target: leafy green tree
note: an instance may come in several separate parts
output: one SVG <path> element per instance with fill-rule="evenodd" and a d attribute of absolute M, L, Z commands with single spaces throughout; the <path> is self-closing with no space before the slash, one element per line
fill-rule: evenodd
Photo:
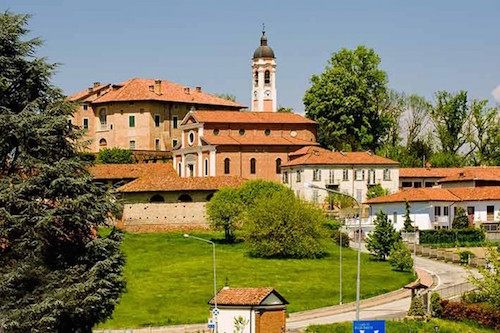
<path fill-rule="evenodd" d="M 401 242 L 397 242 L 395 246 L 391 249 L 388 260 L 393 269 L 397 271 L 411 271 L 413 267 L 413 258 L 411 257 L 411 253 L 409 249 Z"/>
<path fill-rule="evenodd" d="M 433 166 L 431 167 L 442 168 L 455 167 L 459 167 L 464 165 L 464 157 L 459 154 L 451 153 L 449 152 L 439 151 L 432 154 L 428 162 Z"/>
<path fill-rule="evenodd" d="M 400 235 L 395 229 L 391 222 L 388 219 L 387 213 L 383 211 L 379 211 L 374 222 L 375 226 L 374 230 L 367 238 L 366 244 L 367 248 L 371 254 L 380 260 L 386 260 L 386 259 L 395 245 L 400 239 Z"/>
<path fill-rule="evenodd" d="M 49 82 L 55 66 L 35 56 L 36 48 L 42 44 L 39 38 L 25 39 L 29 32 L 26 26 L 30 16 L 4 12 L 0 17 L 0 150 L 0 332 L 69 332 L 90 333 L 94 325 L 109 318 L 125 286 L 122 274 L 124 259 L 120 251 L 121 234 L 115 230 L 105 237 L 97 234 L 97 228 L 108 225 L 111 215 L 118 210 L 114 199 L 104 188 L 94 183 L 74 144 L 82 136 L 67 121 L 73 110 L 73 105 L 67 102 L 59 89 Z"/>
<path fill-rule="evenodd" d="M 405 200 L 405 213 L 403 217 L 404 219 L 404 231 L 409 232 L 414 231 L 414 227 L 412 225 L 413 221 L 411 220 L 410 213 L 410 209 L 411 207 L 409 202 L 407 201 L 409 200 Z"/>
<path fill-rule="evenodd" d="M 380 184 L 376 184 L 378 185 L 372 186 L 370 187 L 367 192 L 367 198 L 370 199 L 387 195 L 389 193 L 387 189 L 384 189 L 382 185 Z"/>
<path fill-rule="evenodd" d="M 463 207 L 457 207 L 457 209 L 456 213 L 452 222 L 452 228 L 455 229 L 461 229 L 468 228 L 469 226 L 469 219 L 465 210 Z"/>
<path fill-rule="evenodd" d="M 102 149 L 98 152 L 97 163 L 104 164 L 126 164 L 133 163 L 133 158 L 132 151 L 127 149 L 122 149 L 117 147 L 109 148 Z"/>
<path fill-rule="evenodd" d="M 479 266 L 477 267 L 481 275 L 481 278 L 470 274 L 470 280 L 477 288 L 481 298 L 492 305 L 496 308 L 500 308 L 500 252 L 498 247 L 489 247 L 486 259 L 488 263 L 486 267 Z"/>
<path fill-rule="evenodd" d="M 242 214 L 244 210 L 244 205 L 240 197 L 238 189 L 228 187 L 220 189 L 216 192 L 206 206 L 208 219 L 212 227 L 216 230 L 223 230 L 225 234 L 225 241 L 232 244 L 235 240 L 235 230 L 241 229 L 242 223 Z"/>
<path fill-rule="evenodd" d="M 293 108 L 289 107 L 287 107 L 279 106 L 277 110 L 277 112 L 286 113 L 293 113 Z"/>
<path fill-rule="evenodd" d="M 279 191 L 288 190 L 288 188 L 281 184 L 272 181 L 260 180 L 252 180 L 246 182 L 239 187 L 238 191 L 241 198 L 242 202 L 246 207 L 248 209 L 254 206 L 256 200 L 263 198 L 270 198 L 274 193 Z"/>
<path fill-rule="evenodd" d="M 343 150 L 365 150 L 370 149 L 374 151 L 380 146 L 390 124 L 389 120 L 382 111 L 388 104 L 387 75 L 383 70 L 379 69 L 380 59 L 373 49 L 369 49 L 364 46 L 359 46 L 354 50 L 342 49 L 338 52 L 333 54 L 322 74 L 311 76 L 311 87 L 307 90 L 303 99 L 307 117 L 316 121 L 319 125 L 318 141 L 324 146 L 330 149 Z"/>
<path fill-rule="evenodd" d="M 471 155 L 471 160 L 474 165 L 496 165 L 498 158 L 500 155 L 500 110 L 495 107 L 486 107 L 487 100 L 478 101 L 474 100 L 470 103 L 471 117 L 469 123 L 468 138 L 468 142 L 472 148 Z"/>
<path fill-rule="evenodd" d="M 431 110 L 430 114 L 437 132 L 437 137 L 439 140 L 443 154 L 456 155 L 465 143 L 467 138 L 465 128 L 470 112 L 467 103 L 467 94 L 465 91 L 461 91 L 455 95 L 445 91 L 440 91 L 436 93 L 436 104 Z"/>
<path fill-rule="evenodd" d="M 323 226 L 326 221 L 321 210 L 297 198 L 291 190 L 275 192 L 270 198 L 261 198 L 256 201 L 254 207 L 250 209 L 245 227 L 245 238 L 253 254 L 259 257 L 296 258 L 315 258 L 323 255 L 325 251 L 326 230 Z"/>

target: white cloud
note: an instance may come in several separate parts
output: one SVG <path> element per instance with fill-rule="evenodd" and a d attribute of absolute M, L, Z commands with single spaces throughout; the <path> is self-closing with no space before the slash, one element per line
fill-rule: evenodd
<path fill-rule="evenodd" d="M 500 85 L 498 85 L 492 92 L 492 94 L 494 98 L 497 103 L 500 103 Z"/>

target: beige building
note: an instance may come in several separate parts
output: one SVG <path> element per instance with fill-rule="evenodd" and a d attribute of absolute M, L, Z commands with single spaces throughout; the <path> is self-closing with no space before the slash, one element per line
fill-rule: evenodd
<path fill-rule="evenodd" d="M 79 105 L 71 120 L 72 124 L 80 127 L 87 131 L 85 139 L 91 139 L 89 151 L 96 152 L 103 148 L 117 147 L 137 151 L 170 152 L 173 147 L 180 144 L 181 136 L 180 123 L 189 111 L 194 109 L 215 110 L 240 110 L 244 105 L 203 92 L 200 86 L 193 88 L 163 80 L 134 78 L 119 84 L 102 84 L 95 82 L 93 86 L 68 98 Z"/>
<path fill-rule="evenodd" d="M 398 192 L 399 168 L 399 163 L 395 161 L 367 152 L 333 152 L 317 146 L 308 146 L 288 155 L 291 159 L 282 165 L 282 182 L 292 188 L 298 196 L 310 201 L 321 204 L 328 203 L 328 191 L 305 187 L 306 182 L 320 187 L 327 188 L 345 193 L 356 198 L 360 203 L 365 200 L 369 188 L 379 184 L 391 193 Z"/>

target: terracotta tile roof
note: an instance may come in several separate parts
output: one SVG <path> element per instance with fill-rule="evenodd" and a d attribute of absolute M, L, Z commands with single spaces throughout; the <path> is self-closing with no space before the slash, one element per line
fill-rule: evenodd
<path fill-rule="evenodd" d="M 232 288 L 226 287 L 217 292 L 217 305 L 246 305 L 253 306 L 260 305 L 272 292 L 285 304 L 289 303 L 277 292 L 273 288 L 269 287 L 261 288 Z M 208 303 L 214 305 L 214 297 Z"/>
<path fill-rule="evenodd" d="M 66 98 L 70 101 L 77 101 L 82 99 L 87 98 L 91 95 L 94 94 L 99 91 L 110 86 L 110 84 L 103 84 L 96 87 L 93 87 L 91 92 L 87 89 L 81 91 L 72 95 L 71 95 Z"/>
<path fill-rule="evenodd" d="M 148 100 L 176 102 L 205 105 L 216 105 L 237 108 L 244 108 L 244 105 L 203 92 L 199 92 L 193 88 L 189 88 L 189 94 L 185 90 L 185 86 L 161 79 L 161 93 L 160 95 L 150 90 L 150 86 L 154 86 L 155 79 L 134 78 L 117 85 L 113 85 L 112 89 L 92 102 L 96 104 L 108 102 L 129 101 L 144 101 Z"/>
<path fill-rule="evenodd" d="M 123 193 L 138 192 L 161 192 L 182 191 L 205 190 L 217 190 L 223 187 L 238 187 L 245 182 L 245 179 L 238 177 L 226 176 L 204 177 L 192 177 L 182 178 L 177 176 L 175 177 L 164 177 L 152 174 L 150 175 L 144 175 L 135 180 L 120 187 L 118 191 Z"/>
<path fill-rule="evenodd" d="M 311 146 L 309 147 L 305 147 L 289 155 L 292 159 L 281 166 L 285 167 L 287 166 L 308 165 L 398 165 L 399 163 L 390 159 L 378 156 L 372 153 L 366 152 L 335 152 L 319 147 Z"/>
<path fill-rule="evenodd" d="M 400 168 L 399 173 L 399 178 L 427 178 L 425 177 L 434 178 L 442 178 L 450 176 L 459 172 L 463 168 Z"/>
<path fill-rule="evenodd" d="M 451 202 L 464 201 L 475 201 L 500 200 L 500 186 L 490 186 L 486 187 L 462 188 L 412 188 L 403 190 L 393 194 L 381 197 L 370 199 L 365 202 L 369 204 L 403 202 L 407 200 L 410 202 L 435 201 L 447 201 Z"/>
<path fill-rule="evenodd" d="M 149 175 L 153 174 L 162 177 L 176 177 L 177 174 L 171 163 L 150 163 L 146 164 L 97 164 L 88 169 L 96 180 L 128 179 L 133 179 L 138 178 L 143 175 Z"/>
<path fill-rule="evenodd" d="M 298 114 L 292 113 L 268 112 L 235 111 L 194 111 L 187 114 L 183 121 L 183 125 L 191 115 L 200 123 L 260 123 L 267 124 L 273 123 L 282 124 L 315 124 L 315 122 Z"/>
<path fill-rule="evenodd" d="M 473 167 L 460 169 L 460 170 L 439 180 L 438 183 L 451 182 L 470 181 L 474 180 L 495 181 L 500 181 L 500 167 Z"/>
<path fill-rule="evenodd" d="M 291 137 L 251 137 L 216 136 L 212 135 L 204 135 L 202 138 L 206 143 L 216 145 L 311 145 L 311 142 Z"/>

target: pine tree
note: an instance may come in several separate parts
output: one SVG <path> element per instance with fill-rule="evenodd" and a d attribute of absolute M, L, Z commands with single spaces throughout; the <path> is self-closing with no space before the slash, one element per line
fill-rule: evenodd
<path fill-rule="evenodd" d="M 28 16 L 4 12 L 0 16 L 0 153 L 0 332 L 91 332 L 92 327 L 110 316 L 125 285 L 122 275 L 124 259 L 120 251 L 121 234 L 114 229 L 106 238 L 97 234 L 97 228 L 108 225 L 110 217 L 118 210 L 114 198 L 102 187 L 95 184 L 84 163 L 78 156 L 75 143 L 82 133 L 67 123 L 74 106 L 67 102 L 59 89 L 53 86 L 50 81 L 55 66 L 35 56 L 36 48 L 42 44 L 39 38 L 26 40 Z"/>
<path fill-rule="evenodd" d="M 375 226 L 374 230 L 367 238 L 366 246 L 370 253 L 380 260 L 386 260 L 394 246 L 400 239 L 400 234 L 396 231 L 394 227 L 388 219 L 387 214 L 383 210 L 377 213 L 376 218 L 374 222 Z"/>

